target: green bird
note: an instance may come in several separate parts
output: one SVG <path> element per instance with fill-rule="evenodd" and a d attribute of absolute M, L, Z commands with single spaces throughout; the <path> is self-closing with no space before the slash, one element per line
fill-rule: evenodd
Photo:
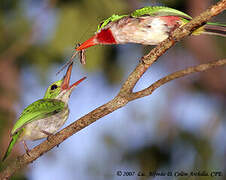
<path fill-rule="evenodd" d="M 47 137 L 57 132 L 64 124 L 68 118 L 69 114 L 68 102 L 71 94 L 73 90 L 79 83 L 83 81 L 87 77 L 84 77 L 78 81 L 71 85 L 69 85 L 73 62 L 68 67 L 66 74 L 61 80 L 57 81 L 50 85 L 46 91 L 44 98 L 36 101 L 25 108 L 17 121 L 14 126 L 11 132 L 11 136 L 12 138 L 5 154 L 2 160 L 3 162 L 7 158 L 16 142 L 21 141 L 23 142 L 25 150 L 26 150 L 27 154 L 29 150 L 25 142 L 27 140 L 36 140 Z"/>
<path fill-rule="evenodd" d="M 167 7 L 161 6 L 148 6 L 136 10 L 130 14 L 124 15 L 118 15 L 114 14 L 99 24 L 95 33 L 92 37 L 80 45 L 75 47 L 75 52 L 70 59 L 58 72 L 62 71 L 66 66 L 72 62 L 74 57 L 79 53 L 83 55 L 86 48 L 96 45 L 108 45 L 117 44 L 136 43 L 146 45 L 157 45 L 164 40 L 168 38 L 172 31 L 177 28 L 182 26 L 190 21 L 192 17 L 185 13 L 175 9 Z M 209 22 L 202 26 L 193 32 L 192 35 L 208 34 L 213 35 L 217 35 L 221 36 L 226 37 L 226 24 L 214 23 Z M 80 57 L 80 62 L 85 65 L 85 58 Z"/>
<path fill-rule="evenodd" d="M 75 48 L 76 52 L 81 51 L 89 47 L 100 44 L 117 44 L 136 43 L 146 45 L 156 45 L 164 40 L 169 37 L 170 33 L 175 29 L 182 26 L 190 21 L 192 17 L 178 10 L 172 8 L 160 6 L 148 6 L 143 8 L 136 10 L 130 14 L 126 15 L 113 15 L 100 23 L 94 36 L 89 39 L 83 43 L 79 46 Z M 208 22 L 208 23 L 199 28 L 192 33 L 192 35 L 208 34 L 215 35 L 226 36 L 226 25 L 217 23 L 212 23 Z"/>

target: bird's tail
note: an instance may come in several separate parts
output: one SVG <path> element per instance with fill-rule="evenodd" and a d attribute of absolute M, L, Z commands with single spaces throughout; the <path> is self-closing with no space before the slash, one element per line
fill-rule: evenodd
<path fill-rule="evenodd" d="M 192 34 L 193 35 L 207 34 L 212 35 L 216 35 L 224 37 L 226 37 L 226 25 L 224 24 L 216 23 L 208 22 L 208 23 L 194 31 Z"/>
<path fill-rule="evenodd" d="M 207 24 L 201 27 L 192 33 L 195 35 L 204 34 L 216 35 L 224 37 L 226 37 L 226 25 L 224 24 L 216 23 L 208 22 Z"/>
<path fill-rule="evenodd" d="M 8 156 L 11 152 L 14 145 L 17 141 L 23 130 L 22 128 L 21 130 L 16 133 L 13 135 L 8 147 L 6 152 L 3 158 L 2 159 L 3 162 Z"/>

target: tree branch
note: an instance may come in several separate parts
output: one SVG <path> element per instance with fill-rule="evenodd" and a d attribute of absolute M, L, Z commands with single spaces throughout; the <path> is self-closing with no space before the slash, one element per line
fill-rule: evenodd
<path fill-rule="evenodd" d="M 131 94 L 129 101 L 131 101 L 135 99 L 141 98 L 152 94 L 154 90 L 168 82 L 181 77 L 197 72 L 203 72 L 208 70 L 219 66 L 223 66 L 226 65 L 226 59 L 222 59 L 222 60 L 213 61 L 205 64 L 201 64 L 196 66 L 186 68 L 186 69 L 175 72 L 160 79 L 148 87 L 140 91 Z"/>
<path fill-rule="evenodd" d="M 164 52 L 175 44 L 175 42 L 179 41 L 190 34 L 196 29 L 208 21 L 212 17 L 216 15 L 225 10 L 226 6 L 226 0 L 222 0 L 215 5 L 208 9 L 199 16 L 195 18 L 191 21 L 182 27 L 177 29 L 172 33 L 170 37 L 151 50 L 150 53 L 144 56 L 133 72 L 129 76 L 116 97 L 107 103 L 101 106 L 79 119 L 62 130 L 56 134 L 50 137 L 45 141 L 31 150 L 28 157 L 27 153 L 18 157 L 13 161 L 2 171 L 0 175 L 0 179 L 8 179 L 14 173 L 28 164 L 32 162 L 51 149 L 59 144 L 72 135 L 91 124 L 97 120 L 126 105 L 129 101 L 149 95 L 156 89 L 162 85 L 174 79 L 196 72 L 201 72 L 217 66 L 222 66 L 226 64 L 226 59 L 215 61 L 213 62 L 192 67 L 173 73 L 157 81 L 147 88 L 143 90 L 133 93 L 134 87 L 138 81 L 141 77 L 146 71 Z"/>

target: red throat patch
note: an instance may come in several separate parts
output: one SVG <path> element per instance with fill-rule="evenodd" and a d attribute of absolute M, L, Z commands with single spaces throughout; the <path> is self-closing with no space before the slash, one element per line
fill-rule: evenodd
<path fill-rule="evenodd" d="M 114 37 L 113 36 L 113 35 L 110 29 L 105 29 L 107 30 L 102 30 L 98 33 L 95 35 L 97 35 L 97 39 L 100 44 L 117 44 Z"/>

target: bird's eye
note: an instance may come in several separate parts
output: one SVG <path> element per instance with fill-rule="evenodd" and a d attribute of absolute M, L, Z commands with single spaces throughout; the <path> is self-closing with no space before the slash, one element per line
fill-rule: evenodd
<path fill-rule="evenodd" d="M 53 90 L 57 88 L 58 86 L 55 84 L 54 83 L 51 87 L 51 90 Z"/>
<path fill-rule="evenodd" d="M 101 28 L 102 24 L 103 26 L 104 21 L 103 21 L 99 24 L 99 28 Z"/>

